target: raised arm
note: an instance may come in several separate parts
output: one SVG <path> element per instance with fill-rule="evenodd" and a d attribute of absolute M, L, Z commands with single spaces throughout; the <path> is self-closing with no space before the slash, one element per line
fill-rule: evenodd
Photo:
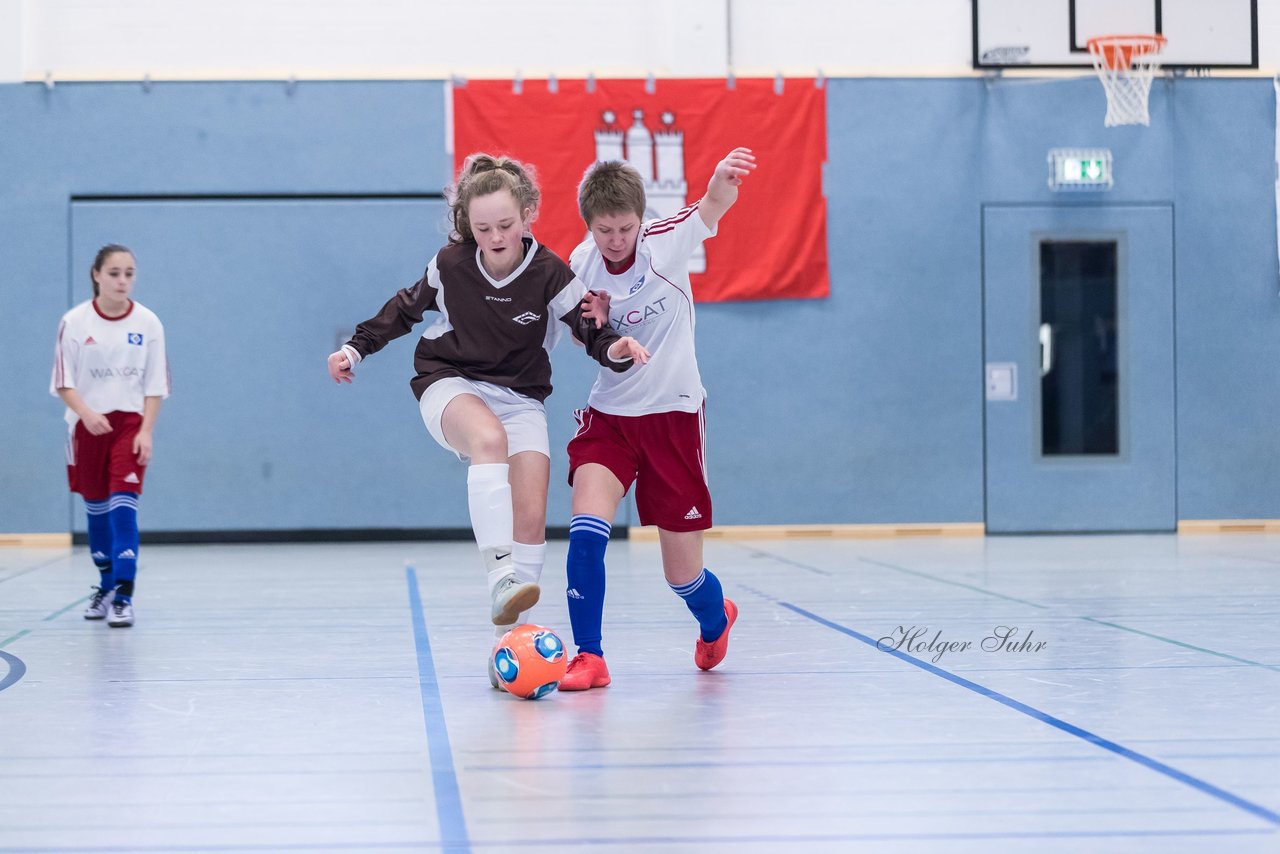
<path fill-rule="evenodd" d="M 734 149 L 717 165 L 704 196 L 699 203 L 698 211 L 705 225 L 714 231 L 719 220 L 737 200 L 739 186 L 750 172 L 756 168 L 756 158 L 750 149 L 740 147 Z"/>

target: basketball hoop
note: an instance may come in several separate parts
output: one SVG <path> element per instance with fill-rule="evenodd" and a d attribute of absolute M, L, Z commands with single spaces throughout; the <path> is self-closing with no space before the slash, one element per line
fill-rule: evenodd
<path fill-rule="evenodd" d="M 1159 55 L 1168 40 L 1162 34 L 1142 35 L 1110 35 L 1091 38 L 1087 43 L 1095 69 L 1104 87 L 1108 104 L 1105 122 L 1107 127 L 1132 124 L 1149 125 L 1148 100 L 1152 79 L 1160 64 Z"/>

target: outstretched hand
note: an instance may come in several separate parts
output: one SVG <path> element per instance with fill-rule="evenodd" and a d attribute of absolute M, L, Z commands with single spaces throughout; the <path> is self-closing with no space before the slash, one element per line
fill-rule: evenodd
<path fill-rule="evenodd" d="M 649 351 L 630 335 L 621 338 L 610 346 L 608 354 L 614 361 L 622 361 L 629 358 L 637 364 L 642 365 L 648 363 L 650 356 Z"/>
<path fill-rule="evenodd" d="M 329 374 L 336 383 L 353 383 L 354 375 L 348 356 L 341 350 L 331 354 L 328 358 L 327 365 Z"/>
<path fill-rule="evenodd" d="M 717 165 L 713 177 L 728 182 L 731 186 L 739 186 L 747 175 L 756 168 L 756 157 L 749 148 L 739 147 L 734 149 L 721 161 Z"/>
<path fill-rule="evenodd" d="M 609 310 L 612 296 L 606 291 L 596 291 L 588 290 L 581 303 L 582 317 L 594 320 L 597 329 L 605 328 L 609 323 Z"/>

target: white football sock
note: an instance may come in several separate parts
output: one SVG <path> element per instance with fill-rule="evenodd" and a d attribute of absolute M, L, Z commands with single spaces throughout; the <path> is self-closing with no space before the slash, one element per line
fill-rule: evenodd
<path fill-rule="evenodd" d="M 474 536 L 485 563 L 491 593 L 499 580 L 513 570 L 513 521 L 512 494 L 508 479 L 509 468 L 508 464 L 472 464 L 468 470 L 468 504 Z"/>

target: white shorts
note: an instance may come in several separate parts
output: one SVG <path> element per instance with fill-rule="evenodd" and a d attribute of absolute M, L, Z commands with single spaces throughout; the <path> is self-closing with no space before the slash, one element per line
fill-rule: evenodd
<path fill-rule="evenodd" d="M 544 407 L 542 403 L 495 384 L 458 377 L 447 377 L 429 385 L 420 400 L 420 412 L 427 429 L 436 442 L 465 461 L 467 457 L 448 443 L 442 430 L 441 419 L 446 407 L 458 395 L 471 394 L 480 398 L 501 422 L 507 432 L 509 456 L 526 451 L 536 451 L 550 458 L 547 425 Z"/>

